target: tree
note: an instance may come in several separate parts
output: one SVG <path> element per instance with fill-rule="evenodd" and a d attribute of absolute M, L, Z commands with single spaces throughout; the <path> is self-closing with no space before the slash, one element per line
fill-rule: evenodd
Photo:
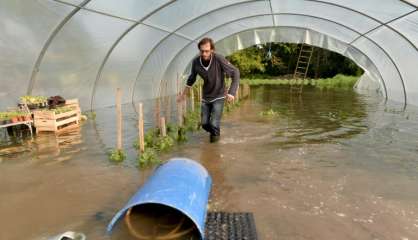
<path fill-rule="evenodd" d="M 260 77 L 275 77 L 284 75 L 293 74 L 296 67 L 300 49 L 300 45 L 289 43 L 269 43 L 261 45 L 257 45 L 238 51 L 227 57 L 229 61 L 239 68 L 242 77 L 262 76 Z M 325 49 L 315 47 L 313 55 L 311 59 L 310 67 L 308 73 L 308 78 L 326 78 L 335 76 L 336 74 L 355 75 L 357 76 L 362 74 L 363 70 L 359 67 L 351 60 L 337 53 L 329 51 Z"/>
<path fill-rule="evenodd" d="M 263 62 L 262 55 L 262 50 L 254 46 L 247 48 L 239 51 L 235 53 L 228 57 L 229 61 L 240 69 L 241 76 L 246 77 L 247 77 L 251 74 L 264 73 L 265 69 L 265 66 Z"/>

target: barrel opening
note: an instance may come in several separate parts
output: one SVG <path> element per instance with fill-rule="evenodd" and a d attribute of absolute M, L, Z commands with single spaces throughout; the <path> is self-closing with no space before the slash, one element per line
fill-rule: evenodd
<path fill-rule="evenodd" d="M 127 210 L 125 214 L 122 228 L 126 229 L 121 231 L 130 236 L 124 236 L 124 239 L 155 240 L 163 240 L 200 239 L 200 235 L 196 225 L 191 219 L 180 211 L 171 207 L 165 205 L 152 203 L 137 205 Z"/>

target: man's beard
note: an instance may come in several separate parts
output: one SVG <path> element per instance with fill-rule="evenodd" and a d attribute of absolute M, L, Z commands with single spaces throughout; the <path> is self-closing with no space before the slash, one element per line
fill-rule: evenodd
<path fill-rule="evenodd" d="M 205 58 L 203 55 L 202 58 L 203 60 L 207 61 L 211 59 L 211 55 L 213 54 L 210 55 Z"/>

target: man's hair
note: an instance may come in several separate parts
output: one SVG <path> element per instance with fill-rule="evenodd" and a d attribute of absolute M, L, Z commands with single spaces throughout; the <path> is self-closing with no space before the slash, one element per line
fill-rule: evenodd
<path fill-rule="evenodd" d="M 204 44 L 210 43 L 211 50 L 215 50 L 215 46 L 213 40 L 211 38 L 207 37 L 206 37 L 202 39 L 201 39 L 198 44 L 198 49 L 200 50 L 201 45 L 206 45 Z"/>

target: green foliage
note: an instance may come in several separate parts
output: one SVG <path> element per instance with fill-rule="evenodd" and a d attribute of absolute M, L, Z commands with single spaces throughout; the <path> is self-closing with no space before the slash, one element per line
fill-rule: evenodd
<path fill-rule="evenodd" d="M 358 79 L 358 77 L 354 76 L 347 76 L 339 74 L 331 78 L 323 79 L 313 80 L 315 85 L 316 86 L 324 88 L 353 88 L 356 83 Z"/>
<path fill-rule="evenodd" d="M 312 58 L 312 62 L 313 66 L 309 69 L 308 76 L 316 78 L 329 78 L 338 74 L 350 75 L 357 76 L 361 76 L 364 71 L 353 62 L 353 61 L 346 57 L 337 53 L 329 51 L 325 49 L 316 48 L 314 52 L 314 56 Z M 319 53 L 319 61 L 316 60 Z"/>
<path fill-rule="evenodd" d="M 96 112 L 94 111 L 90 111 L 88 115 L 89 118 L 93 120 L 97 119 L 96 118 Z"/>
<path fill-rule="evenodd" d="M 74 109 L 72 107 L 68 107 L 64 106 L 62 107 L 58 107 L 52 110 L 56 113 L 54 114 L 59 114 L 71 111 Z"/>
<path fill-rule="evenodd" d="M 178 130 L 177 141 L 182 142 L 183 142 L 187 141 L 186 128 L 182 127 L 178 127 Z"/>
<path fill-rule="evenodd" d="M 186 116 L 185 119 L 184 124 L 187 131 L 193 131 L 191 132 L 198 130 L 200 123 L 200 112 L 198 111 L 193 111 L 195 112 L 189 111 Z"/>
<path fill-rule="evenodd" d="M 292 74 L 296 67 L 301 45 L 289 43 L 268 43 L 250 47 L 239 51 L 238 51 L 227 57 L 232 63 L 240 69 L 241 77 L 248 78 L 254 78 L 253 75 L 258 75 L 258 77 L 265 78 L 268 76 L 278 76 Z M 310 67 L 308 70 L 308 78 L 328 78 L 337 74 L 352 75 L 358 76 L 362 75 L 363 70 L 352 61 L 344 56 L 334 52 L 329 51 L 325 49 L 315 47 L 311 58 Z"/>
<path fill-rule="evenodd" d="M 15 117 L 23 116 L 27 116 L 28 114 L 28 113 L 20 111 L 8 111 L 4 112 L 0 112 L 0 121 L 9 120 Z"/>
<path fill-rule="evenodd" d="M 140 167 L 146 167 L 152 165 L 160 164 L 162 162 L 158 157 L 156 150 L 152 148 L 146 148 L 145 151 L 138 156 L 137 160 Z"/>
<path fill-rule="evenodd" d="M 7 120 L 8 120 L 7 115 L 4 113 L 0 112 L 0 121 Z"/>
<path fill-rule="evenodd" d="M 242 79 L 241 82 L 244 83 L 255 86 L 256 85 L 300 85 L 300 84 L 313 86 L 321 89 L 326 88 L 326 89 L 330 88 L 347 89 L 353 88 L 357 81 L 359 77 L 353 76 L 347 76 L 339 74 L 332 78 L 320 79 L 289 79 Z"/>
<path fill-rule="evenodd" d="M 126 153 L 121 149 L 114 149 L 108 152 L 109 159 L 115 162 L 120 162 L 126 159 Z"/>
<path fill-rule="evenodd" d="M 168 123 L 166 127 L 167 135 L 169 136 L 173 139 L 177 139 L 178 135 L 178 126 L 174 124 L 170 123 Z"/>
<path fill-rule="evenodd" d="M 20 101 L 23 103 L 30 104 L 38 104 L 47 102 L 47 97 L 43 96 L 32 96 L 26 95 L 28 96 L 24 96 L 20 97 Z"/>
<path fill-rule="evenodd" d="M 153 128 L 148 130 L 146 134 L 144 136 L 144 147 L 147 148 L 153 148 L 156 150 L 160 151 L 164 151 L 170 148 L 174 145 L 174 140 L 180 141 L 184 141 L 186 139 L 185 134 L 184 128 L 181 128 L 174 124 L 167 124 L 167 136 L 165 137 L 160 136 L 160 130 L 157 128 Z M 133 147 L 137 149 L 139 148 L 139 141 L 137 140 L 133 143 Z"/>
<path fill-rule="evenodd" d="M 148 130 L 144 137 L 144 142 L 145 148 L 144 152 L 139 155 L 137 159 L 140 167 L 144 167 L 161 163 L 161 161 L 158 157 L 158 153 L 161 152 L 167 151 L 174 146 L 174 141 L 177 137 L 177 131 L 178 127 L 170 123 L 167 127 L 167 136 L 160 136 L 160 132 L 158 128 L 153 128 Z M 139 147 L 139 142 L 137 139 L 134 143 L 134 146 L 137 150 Z"/>
<path fill-rule="evenodd" d="M 158 137 L 155 143 L 155 144 L 154 148 L 159 151 L 166 151 L 172 147 L 173 145 L 174 147 L 174 139 L 167 135 L 166 137 L 162 136 Z"/>
<path fill-rule="evenodd" d="M 270 117 L 274 117 L 278 115 L 278 112 L 273 109 L 271 109 L 264 111 L 260 112 L 260 115 L 263 116 Z"/>
<path fill-rule="evenodd" d="M 298 56 L 298 49 L 299 49 L 297 44 L 283 43 L 271 43 L 262 46 L 265 52 L 265 56 L 271 48 L 271 58 L 265 58 L 264 62 L 266 70 L 264 73 L 266 75 L 275 76 L 288 74 L 294 69 L 293 65 L 296 65 L 296 61 Z"/>
<path fill-rule="evenodd" d="M 240 75 L 245 77 L 246 76 L 252 73 L 257 72 L 261 72 L 261 73 L 265 71 L 265 67 L 263 63 L 263 51 L 256 47 L 250 47 L 245 49 L 238 51 L 230 56 L 228 58 L 231 63 L 236 66 L 240 69 Z"/>
<path fill-rule="evenodd" d="M 96 112 L 94 111 L 85 111 L 81 113 L 83 114 L 82 115 L 86 116 L 87 118 L 92 120 L 96 119 Z"/>
<path fill-rule="evenodd" d="M 152 165 L 161 163 L 159 156 L 160 153 L 167 151 L 172 148 L 175 144 L 175 142 L 183 142 L 187 141 L 187 131 L 194 131 L 198 129 L 200 125 L 200 111 L 190 111 L 186 114 L 184 124 L 183 126 L 178 126 L 174 124 L 170 123 L 167 124 L 166 129 L 167 136 L 163 137 L 160 132 L 160 128 L 152 128 L 147 131 L 144 136 L 144 142 L 145 148 L 144 152 L 139 154 L 137 160 L 140 167 L 144 167 Z M 137 149 L 139 149 L 139 142 L 140 141 L 136 140 L 133 145 Z M 238 101 L 234 104 L 227 104 L 234 107 L 239 106 Z"/>
<path fill-rule="evenodd" d="M 156 143 L 159 133 L 159 129 L 157 128 L 153 128 L 149 130 L 148 130 L 146 134 L 144 136 L 144 144 L 145 148 L 153 147 Z"/>
<path fill-rule="evenodd" d="M 224 106 L 224 113 L 228 113 L 232 111 L 236 108 L 240 106 L 240 102 L 239 101 L 236 101 L 232 102 L 226 102 Z"/>
<path fill-rule="evenodd" d="M 232 108 L 231 104 L 226 104 L 224 107 L 224 112 L 229 113 L 232 109 Z"/>

